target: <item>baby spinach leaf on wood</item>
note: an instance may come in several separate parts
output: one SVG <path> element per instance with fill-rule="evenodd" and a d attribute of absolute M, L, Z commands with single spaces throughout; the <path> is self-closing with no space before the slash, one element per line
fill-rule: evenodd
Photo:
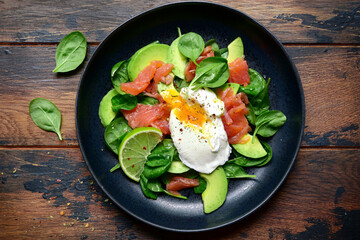
<path fill-rule="evenodd" d="M 118 94 L 111 99 L 112 106 L 112 110 L 115 112 L 116 112 L 122 109 L 125 110 L 131 110 L 136 107 L 136 106 L 138 102 L 136 96 L 134 96 L 130 94 L 123 94 L 125 95 Z"/>
<path fill-rule="evenodd" d="M 87 48 L 87 44 L 86 39 L 82 33 L 78 31 L 74 31 L 63 38 L 59 44 L 57 48 L 55 57 L 56 61 L 56 66 L 53 72 L 67 72 L 71 71 L 75 69 L 84 61 L 86 54 Z"/>
<path fill-rule="evenodd" d="M 32 119 L 37 126 L 42 129 L 46 131 L 50 131 L 55 132 L 58 136 L 60 140 L 62 140 L 62 136 L 60 131 L 61 125 L 61 113 L 60 111 L 55 104 L 48 100 L 43 98 L 35 98 L 30 102 L 29 107 L 29 112 Z"/>
<path fill-rule="evenodd" d="M 125 94 L 125 92 L 121 90 L 121 83 L 124 83 L 129 81 L 129 77 L 128 75 L 127 68 L 129 61 L 130 60 L 125 60 L 120 62 L 119 62 L 113 66 L 112 70 L 111 71 L 111 80 L 116 91 L 121 94 Z"/>
<path fill-rule="evenodd" d="M 106 144 L 114 153 L 118 155 L 119 146 L 123 138 L 126 134 L 128 132 L 132 130 L 132 128 L 128 125 L 127 120 L 122 116 L 120 116 L 116 118 L 106 127 L 104 137 Z"/>
<path fill-rule="evenodd" d="M 274 135 L 285 123 L 286 121 L 286 117 L 281 111 L 275 110 L 271 110 L 263 113 L 256 118 L 255 125 L 255 130 L 253 136 L 257 135 L 256 134 L 260 135 L 264 137 L 270 137 Z"/>
<path fill-rule="evenodd" d="M 210 57 L 203 60 L 199 65 L 196 70 L 195 78 L 192 81 L 189 87 L 193 90 L 197 90 L 203 87 L 215 88 L 221 86 L 228 80 L 229 76 L 229 68 L 227 62 L 227 60 L 221 57 Z"/>
<path fill-rule="evenodd" d="M 248 73 L 249 71 L 250 80 L 250 84 L 245 87 L 244 86 L 240 86 L 240 91 L 246 93 L 250 98 L 256 96 L 265 89 L 266 85 L 267 84 L 265 79 L 257 72 L 254 70 L 249 68 Z"/>
<path fill-rule="evenodd" d="M 190 32 L 183 35 L 179 38 L 178 47 L 180 52 L 186 57 L 190 59 L 197 65 L 196 60 L 201 54 L 203 52 L 205 45 L 203 38 L 198 34 L 193 32 Z"/>

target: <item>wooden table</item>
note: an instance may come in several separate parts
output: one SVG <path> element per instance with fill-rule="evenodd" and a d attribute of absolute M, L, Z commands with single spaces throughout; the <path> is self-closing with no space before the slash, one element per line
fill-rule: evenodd
<path fill-rule="evenodd" d="M 267 28 L 283 43 L 299 71 L 306 99 L 306 124 L 301 148 L 295 164 L 287 179 L 276 194 L 260 209 L 244 220 L 218 230 L 195 234 L 172 233 L 154 228 L 132 217 L 114 205 L 101 190 L 90 175 L 81 154 L 77 140 L 75 125 L 75 101 L 78 84 L 86 63 L 96 47 L 113 29 L 133 16 L 151 8 L 174 1 L 168 0 L 130 0 L 35 1 L 6 0 L 0 2 L 0 170 L 0 239 L 33 239 L 37 238 L 56 239 L 174 239 L 182 238 L 245 239 L 357 239 L 360 232 L 360 106 L 360 3 L 356 0 L 281 1 L 251 0 L 238 1 L 232 0 L 214 1 L 240 10 L 257 20 Z M 88 41 L 88 55 L 84 64 L 72 74 L 52 74 L 55 63 L 54 55 L 59 41 L 67 34 L 75 30 L 83 32 Z M 59 141 L 56 135 L 37 128 L 31 120 L 28 110 L 29 102 L 36 97 L 44 97 L 54 102 L 62 112 L 63 119 L 62 128 L 64 141 Z"/>

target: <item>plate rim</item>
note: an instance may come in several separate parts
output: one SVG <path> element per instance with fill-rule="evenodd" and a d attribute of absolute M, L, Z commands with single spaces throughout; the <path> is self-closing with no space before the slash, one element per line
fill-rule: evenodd
<path fill-rule="evenodd" d="M 75 101 L 75 116 L 76 134 L 82 156 L 85 161 L 87 167 L 92 176 L 96 181 L 98 185 L 105 194 L 122 210 L 136 219 L 158 228 L 169 231 L 176 232 L 203 232 L 221 228 L 238 222 L 252 214 L 264 205 L 279 189 L 283 184 L 292 169 L 299 152 L 304 134 L 305 124 L 305 98 L 302 85 L 298 71 L 294 63 L 283 45 L 275 35 L 274 35 L 266 28 L 256 20 L 241 11 L 226 5 L 212 2 L 193 1 L 189 2 L 182 1 L 163 4 L 144 11 L 132 17 L 115 27 L 99 44 L 89 59 L 82 73 L 77 89 L 77 93 Z M 215 226 L 196 229 L 180 229 L 163 226 L 144 219 L 130 211 L 114 198 L 100 182 L 93 170 L 84 150 L 83 144 L 80 138 L 79 121 L 78 117 L 79 115 L 79 101 L 80 89 L 85 75 L 89 67 L 94 60 L 96 55 L 101 49 L 118 30 L 125 26 L 149 13 L 163 9 L 163 8 L 174 7 L 182 5 L 200 5 L 198 4 L 223 8 L 229 11 L 235 12 L 239 14 L 253 22 L 265 32 L 273 38 L 273 39 L 280 48 L 290 64 L 295 77 L 300 95 L 301 105 L 301 126 L 295 152 L 285 173 L 274 189 L 254 208 L 239 217 L 225 223 Z"/>

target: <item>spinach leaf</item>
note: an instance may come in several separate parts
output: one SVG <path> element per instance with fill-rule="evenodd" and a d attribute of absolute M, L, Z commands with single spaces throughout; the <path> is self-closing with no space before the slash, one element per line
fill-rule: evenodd
<path fill-rule="evenodd" d="M 255 125 L 255 130 L 253 136 L 257 135 L 256 134 L 260 135 L 264 137 L 268 137 L 272 136 L 284 125 L 286 121 L 286 117 L 281 111 L 275 110 L 270 110 L 263 113 L 256 118 Z"/>
<path fill-rule="evenodd" d="M 48 100 L 43 98 L 35 98 L 30 102 L 29 107 L 29 112 L 32 119 L 37 126 L 42 129 L 46 131 L 50 131 L 55 132 L 58 136 L 60 140 L 62 140 L 62 136 L 60 131 L 61 125 L 61 113 L 60 111 L 55 104 Z"/>
<path fill-rule="evenodd" d="M 127 121 L 123 116 L 119 116 L 119 117 L 114 119 L 106 128 L 105 130 L 104 137 L 106 144 L 114 153 L 118 155 L 119 146 L 123 138 L 126 134 L 128 132 L 132 130 L 132 128 L 128 125 Z"/>
<path fill-rule="evenodd" d="M 251 102 L 250 101 L 247 105 L 247 110 L 248 108 L 249 112 L 246 116 L 247 120 L 253 125 L 255 125 L 256 117 L 255 112 L 252 106 Z"/>
<path fill-rule="evenodd" d="M 203 178 L 199 177 L 197 178 L 199 181 L 199 185 L 195 187 L 194 188 L 194 193 L 199 194 L 200 194 L 205 191 L 206 187 L 207 187 L 207 183 Z"/>
<path fill-rule="evenodd" d="M 268 88 L 270 81 L 270 79 L 269 79 L 265 87 L 256 97 L 248 99 L 251 103 L 256 116 L 259 115 L 264 112 L 268 110 L 270 106 L 269 96 L 268 92 Z"/>
<path fill-rule="evenodd" d="M 219 52 L 220 56 L 226 59 L 228 58 L 228 48 L 223 48 L 219 50 Z"/>
<path fill-rule="evenodd" d="M 152 191 L 148 188 L 148 180 L 142 173 L 140 176 L 140 182 L 141 188 L 145 196 L 152 199 L 156 200 L 157 198 L 157 194 Z"/>
<path fill-rule="evenodd" d="M 182 79 L 175 76 L 174 80 L 173 81 L 175 89 L 179 92 L 180 92 L 182 88 L 187 87 L 188 87 L 190 83 L 185 81 L 185 80 Z"/>
<path fill-rule="evenodd" d="M 180 196 L 172 194 L 164 189 L 163 188 L 161 184 L 160 180 L 156 179 L 154 180 L 148 180 L 147 184 L 147 188 L 151 191 L 156 193 L 160 193 L 163 192 L 170 196 L 179 198 L 184 199 L 188 199 L 184 196 Z"/>
<path fill-rule="evenodd" d="M 223 164 L 223 168 L 225 172 L 226 177 L 229 178 L 256 178 L 256 175 L 251 175 L 247 174 L 245 170 L 240 166 L 236 164 L 227 162 L 224 166 Z"/>
<path fill-rule="evenodd" d="M 117 170 L 118 169 L 122 168 L 121 167 L 120 163 L 117 163 L 115 166 L 110 169 L 110 171 L 111 173 Z"/>
<path fill-rule="evenodd" d="M 186 57 L 190 59 L 197 65 L 198 65 L 196 61 L 199 56 L 200 56 L 204 49 L 205 45 L 203 38 L 198 34 L 193 32 L 190 32 L 183 35 L 179 38 L 178 47 L 180 52 Z"/>
<path fill-rule="evenodd" d="M 245 87 L 244 86 L 240 86 L 240 91 L 246 93 L 250 98 L 256 96 L 265 89 L 266 85 L 266 81 L 265 80 L 259 73 L 254 70 L 249 68 L 248 73 L 249 71 L 250 80 L 250 84 Z"/>
<path fill-rule="evenodd" d="M 212 39 L 208 41 L 205 44 L 205 46 L 211 46 L 211 50 L 214 51 L 215 56 L 217 56 L 221 57 L 220 52 L 219 46 L 218 45 L 215 39 Z"/>
<path fill-rule="evenodd" d="M 165 139 L 155 147 L 147 158 L 147 160 L 145 164 L 144 169 L 142 174 L 148 179 L 154 179 L 159 177 L 165 173 L 169 168 L 176 152 L 177 152 L 175 147 L 171 139 Z"/>
<path fill-rule="evenodd" d="M 235 151 L 233 151 L 237 156 L 236 158 L 232 159 L 229 160 L 228 163 L 233 163 L 239 166 L 244 167 L 258 167 L 263 166 L 269 162 L 272 158 L 272 150 L 270 145 L 264 141 L 260 140 L 260 141 L 262 144 L 267 153 L 267 155 L 261 158 L 255 158 L 257 159 L 246 157 L 240 154 Z"/>
<path fill-rule="evenodd" d="M 219 57 L 210 57 L 205 59 L 200 63 L 199 67 L 197 67 L 195 77 L 192 81 L 189 87 L 190 88 L 195 91 L 203 87 L 215 88 L 221 86 L 228 80 L 229 76 L 229 68 L 226 59 Z"/>
<path fill-rule="evenodd" d="M 154 105 L 159 103 L 159 101 L 155 98 L 147 96 L 143 94 L 139 94 L 138 96 L 137 94 L 137 99 L 138 103 L 140 103 L 146 105 Z"/>
<path fill-rule="evenodd" d="M 75 69 L 84 61 L 86 54 L 87 48 L 87 44 L 86 39 L 82 33 L 78 31 L 74 31 L 63 38 L 59 44 L 56 50 L 55 61 L 56 59 L 56 66 L 53 72 L 67 72 L 71 71 Z"/>
<path fill-rule="evenodd" d="M 125 110 L 130 110 L 136 107 L 136 106 L 138 102 L 136 96 L 134 96 L 130 94 L 123 94 L 125 95 L 118 94 L 111 99 L 112 107 L 113 112 L 117 112 L 122 109 Z"/>
<path fill-rule="evenodd" d="M 130 60 L 125 60 L 120 62 L 119 62 L 113 66 L 112 70 L 111 71 L 111 80 L 116 91 L 121 94 L 125 94 L 125 92 L 121 90 L 121 83 L 124 83 L 129 81 L 129 77 L 128 75 L 127 68 L 129 61 Z"/>

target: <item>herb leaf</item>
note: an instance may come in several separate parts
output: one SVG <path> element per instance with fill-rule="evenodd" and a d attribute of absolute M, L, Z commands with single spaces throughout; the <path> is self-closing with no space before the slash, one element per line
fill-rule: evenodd
<path fill-rule="evenodd" d="M 257 135 L 256 134 L 260 135 L 264 137 L 268 137 L 272 136 L 284 125 L 286 121 L 286 117 L 281 111 L 275 110 L 271 110 L 263 113 L 256 118 L 255 125 L 256 127 L 253 136 Z"/>
<path fill-rule="evenodd" d="M 245 170 L 240 166 L 234 163 L 229 163 L 227 162 L 223 167 L 224 170 L 227 178 L 256 178 L 256 175 L 251 175 L 247 174 Z"/>
<path fill-rule="evenodd" d="M 106 144 L 114 153 L 118 155 L 119 147 L 120 144 L 123 138 L 126 134 L 128 132 L 132 130 L 132 129 L 128 124 L 126 119 L 123 116 L 119 116 L 121 117 L 116 118 L 106 127 L 104 135 L 105 142 Z"/>
<path fill-rule="evenodd" d="M 130 110 L 136 107 L 136 106 L 138 102 L 136 96 L 134 96 L 130 94 L 123 94 L 125 95 L 118 94 L 111 99 L 112 107 L 113 112 L 116 112 L 122 109 L 125 110 Z"/>
<path fill-rule="evenodd" d="M 111 71 L 111 80 L 116 91 L 121 94 L 125 94 L 125 92 L 121 90 L 121 83 L 124 83 L 129 81 L 129 77 L 128 75 L 127 68 L 129 61 L 130 60 L 125 60 L 120 62 L 119 62 L 113 66 L 112 70 Z"/>
<path fill-rule="evenodd" d="M 245 93 L 250 97 L 254 97 L 256 96 L 265 89 L 266 85 L 267 84 L 265 80 L 258 72 L 254 70 L 249 68 L 248 73 L 249 71 L 250 80 L 250 84 L 245 87 L 244 86 L 240 86 L 240 91 Z"/>
<path fill-rule="evenodd" d="M 56 66 L 53 72 L 67 72 L 71 71 L 75 69 L 84 61 L 86 54 L 87 48 L 87 44 L 86 39 L 82 33 L 78 31 L 74 31 L 63 38 L 59 44 L 57 48 L 55 57 L 56 61 Z"/>
<path fill-rule="evenodd" d="M 203 39 L 199 34 L 192 32 L 190 32 L 183 35 L 179 38 L 178 46 L 179 50 L 185 57 L 190 58 L 197 66 L 196 60 L 201 54 L 202 53 L 205 46 L 205 44 Z"/>
<path fill-rule="evenodd" d="M 215 88 L 221 86 L 228 80 L 229 76 L 229 68 L 226 59 L 221 57 L 210 57 L 203 60 L 196 69 L 196 73 L 195 77 L 191 83 L 190 88 L 195 91 L 203 87 Z"/>
<path fill-rule="evenodd" d="M 270 82 L 270 79 L 268 79 L 268 80 L 265 87 L 256 97 L 248 99 L 251 102 L 255 115 L 259 115 L 264 112 L 265 112 L 269 109 L 270 105 L 269 95 L 268 91 L 268 87 Z"/>
<path fill-rule="evenodd" d="M 55 104 L 48 100 L 43 98 L 35 98 L 30 102 L 29 107 L 29 112 L 32 119 L 37 126 L 42 129 L 46 131 L 51 131 L 55 132 L 58 136 L 60 140 L 62 140 L 61 131 L 60 133 L 61 121 L 61 113 L 60 111 Z"/>

